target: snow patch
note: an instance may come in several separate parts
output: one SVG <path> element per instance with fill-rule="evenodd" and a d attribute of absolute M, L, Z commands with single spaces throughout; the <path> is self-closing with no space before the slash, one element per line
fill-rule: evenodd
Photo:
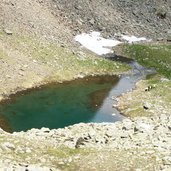
<path fill-rule="evenodd" d="M 75 39 L 78 42 L 83 46 L 90 50 L 99 55 L 107 54 L 108 53 L 112 53 L 111 47 L 113 47 L 121 43 L 123 43 L 117 40 L 107 39 L 106 39 L 102 37 L 101 37 L 99 32 L 92 32 L 88 34 L 84 33 L 81 34 L 76 36 Z"/>
<path fill-rule="evenodd" d="M 94 31 L 88 34 L 84 33 L 83 33 L 74 37 L 75 41 L 79 42 L 82 46 L 86 48 L 99 55 L 107 54 L 109 53 L 113 53 L 111 47 L 113 47 L 124 42 L 125 39 L 128 43 L 130 43 L 142 41 L 149 41 L 144 37 L 142 37 L 138 38 L 134 36 L 122 35 L 120 36 L 123 41 L 123 42 L 116 39 L 106 39 L 102 37 L 101 36 L 100 32 L 96 32 Z"/>
<path fill-rule="evenodd" d="M 144 37 L 136 38 L 138 37 L 132 36 L 123 35 L 120 37 L 123 37 L 121 38 L 125 40 L 129 42 L 127 43 L 130 43 L 142 41 L 146 41 L 148 40 Z"/>

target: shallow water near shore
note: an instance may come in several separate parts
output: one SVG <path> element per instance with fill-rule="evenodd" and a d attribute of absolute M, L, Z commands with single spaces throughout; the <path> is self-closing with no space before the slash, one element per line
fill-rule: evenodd
<path fill-rule="evenodd" d="M 60 128 L 82 122 L 86 123 L 93 122 L 99 123 L 104 122 L 115 122 L 123 119 L 124 117 L 118 110 L 112 107 L 116 102 L 116 97 L 122 94 L 135 88 L 135 83 L 139 80 L 154 72 L 153 70 L 146 69 L 135 62 L 121 57 L 116 58 L 110 57 L 111 60 L 122 60 L 122 62 L 128 63 L 133 67 L 132 71 L 128 74 L 121 75 L 121 77 L 115 76 L 103 76 L 85 77 L 85 78 L 59 84 L 52 84 L 41 88 L 23 92 L 14 95 L 8 100 L 0 104 L 0 127 L 9 132 L 20 131 L 25 131 L 32 128 L 38 128 L 47 127 L 51 129 L 56 128 Z"/>

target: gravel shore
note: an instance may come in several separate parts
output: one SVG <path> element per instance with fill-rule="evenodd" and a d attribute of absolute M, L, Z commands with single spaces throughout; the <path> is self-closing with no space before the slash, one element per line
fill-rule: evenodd
<path fill-rule="evenodd" d="M 130 119 L 125 119 L 121 122 L 96 124 L 92 123 L 86 124 L 82 123 L 62 129 L 49 130 L 48 128 L 36 129 L 32 129 L 26 132 L 21 132 L 9 134 L 1 130 L 1 139 L 0 152 L 3 163 L 2 168 L 8 168 L 9 164 L 15 168 L 25 168 L 24 164 L 28 166 L 40 167 L 43 171 L 43 167 L 47 167 L 47 169 L 61 169 L 58 164 L 62 161 L 65 166 L 66 161 L 71 165 L 76 162 L 77 164 L 83 160 L 88 154 L 79 153 L 78 161 L 75 160 L 76 155 L 67 154 L 67 158 L 60 159 L 58 158 L 59 152 L 56 159 L 54 156 L 56 150 L 64 147 L 73 150 L 83 150 L 90 149 L 89 154 L 93 150 L 97 151 L 102 157 L 106 158 L 104 154 L 108 151 L 116 151 L 112 154 L 118 153 L 120 151 L 125 151 L 121 156 L 121 160 L 125 154 L 129 156 L 126 157 L 131 158 L 135 155 L 140 157 L 141 156 L 148 158 L 149 156 L 153 156 L 153 159 L 156 164 L 151 166 L 151 160 L 147 161 L 146 168 L 140 163 L 137 167 L 142 170 L 154 170 L 167 170 L 171 169 L 171 116 L 167 115 L 162 115 L 158 116 L 154 116 L 149 118 L 145 117 Z M 35 162 L 41 153 L 41 164 Z M 84 166 L 85 170 L 88 170 L 89 166 L 82 165 L 79 170 Z M 50 147 L 54 153 L 46 152 Z M 21 158 L 20 154 L 26 154 L 25 158 Z M 121 163 L 120 159 L 114 157 L 113 160 L 116 160 Z M 126 170 L 134 164 L 129 163 L 128 165 Z M 101 159 L 92 158 L 92 160 L 97 161 Z M 34 155 L 30 156 L 34 150 Z M 13 158 L 17 155 L 17 160 Z M 53 165 L 54 160 L 57 164 Z M 67 161 L 71 159 L 71 162 Z"/>

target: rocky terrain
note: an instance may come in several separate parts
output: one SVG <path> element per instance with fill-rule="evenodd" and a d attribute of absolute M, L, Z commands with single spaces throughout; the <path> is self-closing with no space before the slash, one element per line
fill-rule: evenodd
<path fill-rule="evenodd" d="M 121 170 L 134 170 L 138 171 L 153 170 L 167 170 L 171 169 L 171 153 L 170 155 L 171 147 L 171 118 L 167 115 L 162 115 L 160 116 L 155 116 L 148 118 L 145 117 L 132 119 L 125 119 L 121 122 L 117 122 L 114 124 L 109 124 L 105 123 L 101 124 L 82 124 L 82 123 L 62 129 L 50 130 L 47 128 L 43 128 L 40 130 L 34 129 L 24 132 L 10 134 L 6 133 L 1 130 L 0 139 L 1 143 L 0 147 L 1 159 L 1 164 L 0 168 L 6 169 L 11 168 L 9 169 L 46 170 Z"/>
<path fill-rule="evenodd" d="M 94 30 L 99 31 L 103 33 L 108 36 L 114 36 L 115 33 L 139 35 L 147 36 L 153 38 L 162 38 L 160 37 L 166 38 L 168 33 L 170 35 L 171 13 L 171 1 L 169 0 L 165 1 L 161 0 L 156 1 L 152 0 L 145 1 L 123 0 L 101 0 L 97 1 L 85 0 L 87 1 L 81 0 L 70 1 L 64 0 L 54 0 L 54 2 L 56 9 L 62 11 L 67 18 L 67 20 L 71 22 L 71 28 L 73 27 L 75 32 L 89 32 L 90 30 Z"/>
<path fill-rule="evenodd" d="M 54 40 L 58 42 L 68 44 L 68 42 L 72 42 L 72 37 L 77 34 L 81 32 L 89 32 L 90 30 L 99 31 L 103 33 L 104 35 L 112 37 L 116 33 L 146 36 L 153 38 L 166 38 L 170 36 L 171 14 L 171 0 L 160 0 L 156 1 L 152 0 L 144 1 L 122 0 L 102 0 L 98 1 L 84 0 L 73 0 L 69 1 L 65 0 L 35 0 L 33 1 L 27 0 L 23 2 L 18 0 L 2 0 L 0 5 L 0 9 L 1 16 L 0 21 L 1 25 L 0 27 L 10 29 L 13 31 L 20 31 L 20 33 L 30 33 L 34 35 L 40 35 L 47 39 Z"/>
<path fill-rule="evenodd" d="M 154 40 L 165 40 L 170 41 L 171 9 L 171 0 L 144 0 L 140 1 L 126 0 L 27 0 L 1 0 L 0 5 L 0 100 L 6 98 L 10 95 L 19 91 L 51 82 L 60 82 L 90 75 L 101 74 L 121 74 L 130 68 L 124 64 L 117 62 L 113 62 L 100 58 L 80 47 L 74 40 L 75 35 L 82 32 L 99 31 L 106 37 L 113 37 L 117 34 L 122 34 L 142 36 L 148 37 Z M 145 93 L 146 84 L 143 84 L 140 95 L 138 90 L 134 90 L 135 99 L 129 93 L 124 96 L 119 104 L 126 115 L 129 115 L 132 101 L 136 102 L 138 96 L 141 109 L 138 114 L 144 111 L 143 106 L 150 108 L 151 117 L 141 117 L 129 118 L 113 124 L 80 124 L 68 127 L 63 129 L 51 130 L 44 128 L 40 130 L 34 129 L 24 132 L 10 134 L 0 129 L 0 170 L 27 170 L 31 171 L 36 170 L 99 170 L 133 170 L 137 171 L 148 170 L 163 170 L 167 171 L 171 170 L 171 127 L 170 107 L 166 111 L 163 102 L 163 98 L 161 88 L 163 84 L 156 88 L 158 93 L 155 97 L 155 89 Z M 153 96 L 152 101 L 159 97 L 159 101 L 153 105 L 143 102 Z M 168 93 L 170 89 L 170 80 L 164 82 Z M 3 118 L 0 118 L 0 125 L 4 124 Z M 121 103 L 124 101 L 129 101 L 126 103 Z M 170 100 L 166 105 L 169 106 Z"/>

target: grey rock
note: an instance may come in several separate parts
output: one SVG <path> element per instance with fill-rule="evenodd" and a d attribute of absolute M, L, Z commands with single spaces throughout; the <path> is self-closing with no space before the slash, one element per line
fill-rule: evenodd
<path fill-rule="evenodd" d="M 14 33 L 12 31 L 8 29 L 4 29 L 4 32 L 8 35 L 12 35 Z"/>
<path fill-rule="evenodd" d="M 75 148 L 79 148 L 81 146 L 79 145 L 84 145 L 85 140 L 83 140 L 85 139 L 81 137 L 77 139 L 75 146 Z"/>
<path fill-rule="evenodd" d="M 158 8 L 156 13 L 158 17 L 162 19 L 166 18 L 167 11 L 166 8 L 162 7 L 160 7 Z"/>
<path fill-rule="evenodd" d="M 171 42 L 171 35 L 167 36 L 167 41 L 170 42 Z"/>
<path fill-rule="evenodd" d="M 147 110 L 152 108 L 152 104 L 145 102 L 143 106 L 144 109 Z"/>
<path fill-rule="evenodd" d="M 157 37 L 157 41 L 164 41 L 164 38 L 163 37 L 159 37 L 158 39 Z"/>
<path fill-rule="evenodd" d="M 9 150 L 15 150 L 15 148 L 14 144 L 13 144 L 9 142 L 4 142 L 6 143 L 1 144 L 1 148 L 5 150 L 11 149 Z"/>
<path fill-rule="evenodd" d="M 171 156 L 167 156 L 162 159 L 164 165 L 171 165 Z"/>
<path fill-rule="evenodd" d="M 94 25 L 95 21 L 93 17 L 89 22 L 91 25 Z"/>

